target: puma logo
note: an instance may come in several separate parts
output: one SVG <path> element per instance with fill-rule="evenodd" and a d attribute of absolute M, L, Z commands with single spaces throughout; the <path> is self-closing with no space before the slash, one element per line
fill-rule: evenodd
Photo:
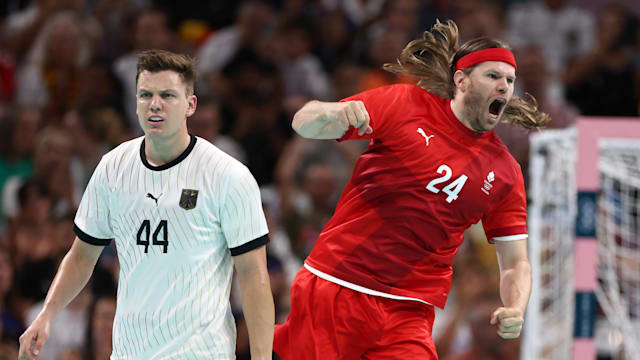
<path fill-rule="evenodd" d="M 154 200 L 157 206 L 158 200 L 162 195 L 162 193 L 157 197 L 159 198 L 154 197 L 151 193 L 147 193 L 146 197 Z"/>
<path fill-rule="evenodd" d="M 429 142 L 430 138 L 432 138 L 436 136 L 434 135 L 426 135 L 426 134 L 422 128 L 418 128 L 417 131 L 420 134 L 425 138 L 426 146 L 429 146 Z"/>

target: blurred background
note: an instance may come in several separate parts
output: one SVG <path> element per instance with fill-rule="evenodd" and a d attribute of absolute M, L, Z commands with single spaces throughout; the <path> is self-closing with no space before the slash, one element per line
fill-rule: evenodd
<path fill-rule="evenodd" d="M 397 82 L 412 83 L 416 80 L 381 71 L 382 64 L 394 61 L 405 45 L 439 20 L 454 19 L 460 28 L 461 42 L 483 35 L 502 38 L 514 48 L 518 62 L 517 94 L 528 92 L 536 96 L 542 110 L 552 116 L 551 128 L 564 128 L 574 123 L 578 116 L 638 117 L 640 105 L 640 2 L 629 0 L 266 0 L 229 1 L 109 0 L 2 0 L 0 14 L 0 360 L 17 358 L 17 339 L 39 311 L 59 263 L 73 241 L 73 218 L 85 187 L 101 156 L 123 141 L 142 135 L 135 113 L 136 53 L 144 49 L 159 48 L 196 56 L 199 78 L 196 87 L 198 110 L 187 122 L 191 132 L 208 140 L 247 165 L 259 183 L 270 230 L 268 265 L 276 306 L 276 322 L 283 322 L 288 315 L 289 285 L 330 216 L 357 159 L 368 144 L 360 142 L 309 141 L 293 135 L 290 125 L 292 116 L 308 99 L 335 101 L 361 91 Z M 471 228 L 456 260 L 454 286 L 446 310 L 437 312 L 434 336 L 441 359 L 519 359 L 519 340 L 501 341 L 488 322 L 491 311 L 499 305 L 497 258 L 479 226 Z M 41 359 L 109 359 L 118 269 L 115 249 L 108 246 L 101 257 L 90 284 L 56 319 Z M 528 176 L 529 145 L 527 131 L 502 125 L 496 130 Z M 249 359 L 248 336 L 236 290 L 231 299 L 238 326 L 237 359 Z"/>

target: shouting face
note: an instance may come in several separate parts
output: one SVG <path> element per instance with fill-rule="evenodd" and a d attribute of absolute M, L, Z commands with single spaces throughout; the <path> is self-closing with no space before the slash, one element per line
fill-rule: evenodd
<path fill-rule="evenodd" d="M 458 88 L 458 94 L 461 98 L 463 104 L 461 121 L 469 128 L 476 132 L 483 132 L 491 130 L 498 124 L 504 111 L 506 105 L 513 95 L 515 78 L 515 68 L 507 63 L 496 61 L 488 61 L 478 64 L 468 75 L 461 72 L 457 75 L 458 81 L 455 83 Z"/>

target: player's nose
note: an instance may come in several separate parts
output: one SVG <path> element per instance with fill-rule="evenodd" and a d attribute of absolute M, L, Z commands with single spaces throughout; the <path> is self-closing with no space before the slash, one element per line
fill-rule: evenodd
<path fill-rule="evenodd" d="M 150 109 L 152 112 L 156 112 L 160 111 L 161 107 L 161 100 L 159 96 L 155 95 L 154 95 L 151 101 L 150 108 Z"/>

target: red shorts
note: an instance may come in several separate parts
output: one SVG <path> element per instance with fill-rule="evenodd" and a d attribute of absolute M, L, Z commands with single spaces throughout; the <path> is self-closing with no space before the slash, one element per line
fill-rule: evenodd
<path fill-rule="evenodd" d="M 291 311 L 286 323 L 275 326 L 274 343 L 274 351 L 285 360 L 342 359 L 416 359 L 437 360 L 437 355 L 432 338 L 432 329 L 434 318 L 434 307 L 415 301 L 397 300 L 361 293 L 320 278 L 313 274 L 303 267 L 296 276 L 291 287 Z"/>

